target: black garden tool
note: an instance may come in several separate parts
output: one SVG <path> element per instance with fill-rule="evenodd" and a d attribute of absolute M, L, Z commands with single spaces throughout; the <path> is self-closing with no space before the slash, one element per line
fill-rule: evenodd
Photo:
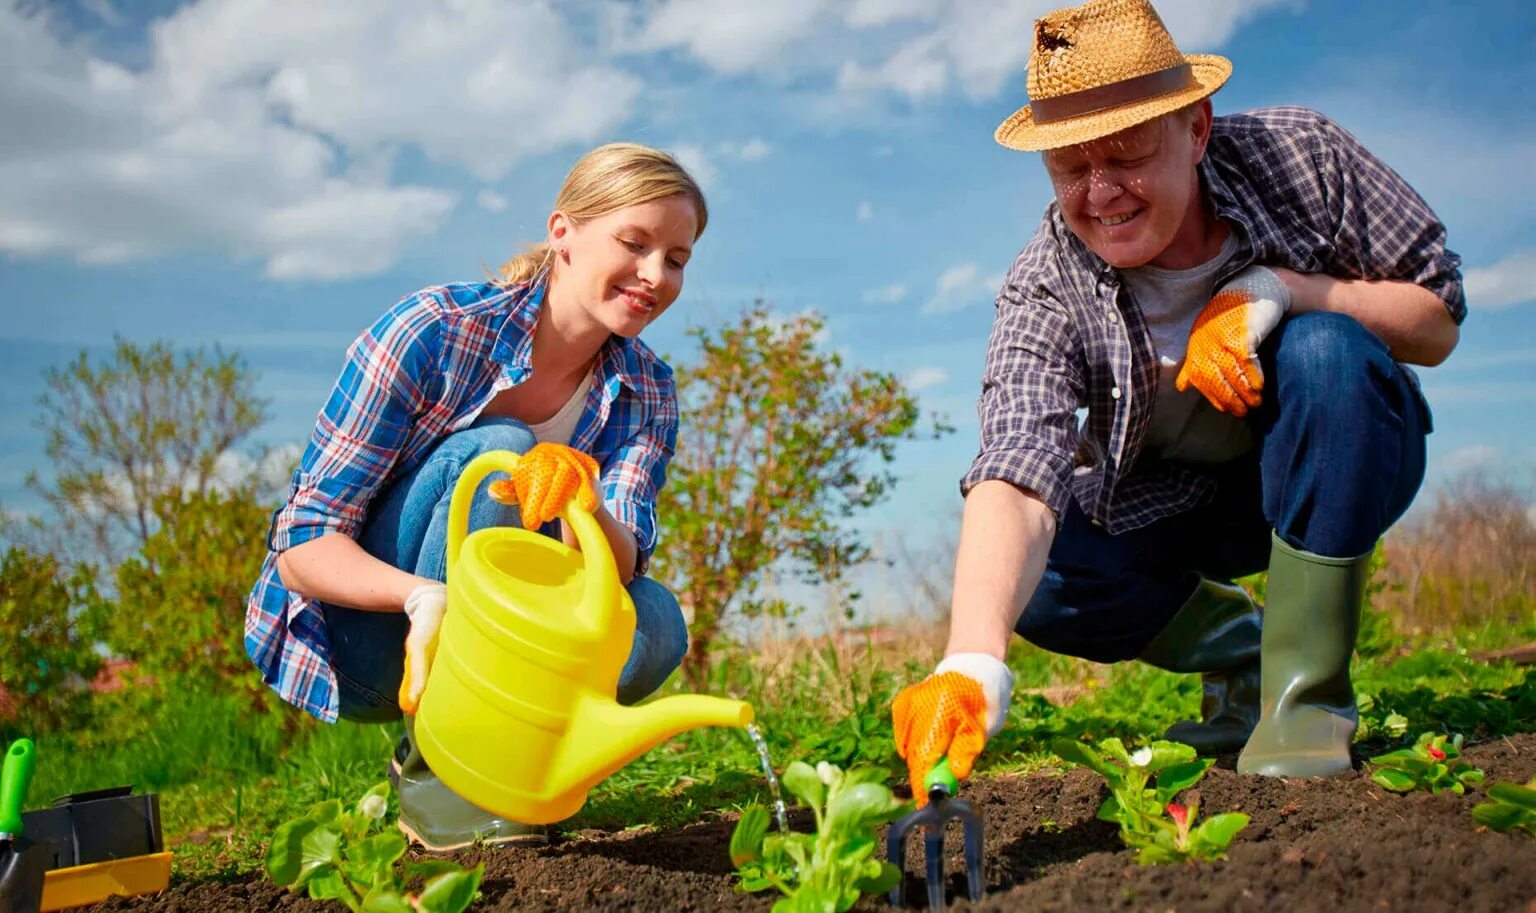
<path fill-rule="evenodd" d="M 23 834 L 22 810 L 35 766 L 35 747 L 29 739 L 19 739 L 9 747 L 0 770 L 0 913 L 36 913 L 40 908 L 43 885 L 51 854 L 47 845 L 36 844 Z"/>
<path fill-rule="evenodd" d="M 942 758 L 929 772 L 923 782 L 929 800 L 926 806 L 907 815 L 893 824 L 888 835 L 888 860 L 899 869 L 905 869 L 906 841 L 915 827 L 923 830 L 925 861 L 925 874 L 930 911 L 943 911 L 945 907 L 944 870 L 944 833 L 949 822 L 958 821 L 962 823 L 967 880 L 967 895 L 972 902 L 979 901 L 982 895 L 983 820 L 970 803 L 957 797 L 958 782 L 951 772 L 947 758 Z M 904 877 L 889 893 L 890 902 L 897 907 L 904 907 Z"/>

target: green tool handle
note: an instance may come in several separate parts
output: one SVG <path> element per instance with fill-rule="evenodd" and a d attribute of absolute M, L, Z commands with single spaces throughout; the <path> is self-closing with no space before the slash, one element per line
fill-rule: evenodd
<path fill-rule="evenodd" d="M 924 778 L 924 790 L 930 794 L 936 789 L 942 788 L 947 796 L 955 796 L 958 791 L 958 782 L 950 768 L 949 759 L 945 756 L 939 760 Z"/>
<path fill-rule="evenodd" d="M 0 835 L 11 837 L 22 836 L 22 812 L 26 796 L 35 768 L 35 747 L 31 740 L 23 738 L 15 741 L 6 753 L 3 766 L 0 770 Z"/>

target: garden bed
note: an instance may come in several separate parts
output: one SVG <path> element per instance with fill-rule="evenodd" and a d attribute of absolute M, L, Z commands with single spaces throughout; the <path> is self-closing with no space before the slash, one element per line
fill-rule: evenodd
<path fill-rule="evenodd" d="M 1219 911 L 1489 910 L 1536 913 L 1536 839 L 1481 830 L 1469 813 L 1484 793 L 1395 795 L 1358 773 L 1327 780 L 1285 781 L 1235 775 L 1228 759 L 1198 786 L 1203 812 L 1242 811 L 1252 817 L 1223 862 L 1186 866 L 1139 866 L 1121 845 L 1114 826 L 1094 819 L 1105 790 L 1100 779 L 1088 771 L 979 779 L 961 789 L 986 815 L 986 897 L 968 909 L 1048 911 L 1150 910 Z M 767 910 L 776 894 L 737 894 L 726 849 L 734 824 L 720 819 L 670 831 L 565 834 L 548 847 L 465 853 L 459 862 L 486 862 L 482 901 L 471 910 Z M 241 882 L 185 882 L 156 897 L 118 898 L 90 909 L 97 911 L 242 911 L 343 909 L 299 899 L 254 873 Z M 1525 781 L 1536 773 L 1536 734 L 1522 734 L 1466 748 L 1463 759 L 1487 772 L 1488 782 Z M 947 869 L 961 872 L 956 831 Z M 856 909 L 885 908 L 884 899 L 865 898 Z M 951 896 L 963 890 L 963 876 L 951 875 Z M 920 880 L 913 877 L 908 896 L 923 898 Z M 809 816 L 792 814 L 792 826 L 810 827 Z M 910 871 L 921 870 L 915 841 Z"/>

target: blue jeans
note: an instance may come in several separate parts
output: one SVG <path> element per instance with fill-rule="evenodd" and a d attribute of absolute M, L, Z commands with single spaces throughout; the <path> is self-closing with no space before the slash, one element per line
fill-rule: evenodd
<path fill-rule="evenodd" d="M 396 567 L 434 580 L 445 581 L 448 516 L 453 489 L 463 467 L 478 455 L 495 449 L 524 453 L 536 443 L 532 432 L 522 423 L 506 418 L 488 417 L 440 442 L 419 466 L 377 495 L 358 542 L 368 553 Z M 401 718 L 396 697 L 403 674 L 403 651 L 409 621 L 403 613 L 363 611 L 321 603 L 330 637 L 332 666 L 339 683 L 340 717 L 360 722 L 383 722 Z M 634 703 L 660 687 L 686 654 L 689 633 L 677 600 L 665 587 L 649 578 L 636 576 L 627 588 L 637 612 L 633 648 L 620 676 L 617 699 L 623 704 Z M 485 486 L 505 473 L 491 473 L 472 499 L 468 524 L 470 532 L 491 525 L 519 525 L 519 510 L 486 497 Z M 542 531 L 553 534 L 557 528 L 551 522 Z"/>
<path fill-rule="evenodd" d="M 1258 443 L 1248 456 L 1204 470 L 1217 481 L 1214 499 L 1196 508 L 1114 536 L 1092 522 L 1073 499 L 1061 517 L 1042 581 L 1018 621 L 1016 632 L 1044 649 L 1105 663 L 1137 657 L 1192 594 L 1199 577 L 1226 580 L 1262 571 L 1268 566 L 1271 529 L 1291 546 L 1332 558 L 1366 554 L 1408 507 L 1423 481 L 1430 414 L 1403 369 L 1393 362 L 1384 343 L 1349 316 L 1309 312 L 1285 319 L 1259 350 L 1266 381 L 1263 404 L 1248 417 Z"/>

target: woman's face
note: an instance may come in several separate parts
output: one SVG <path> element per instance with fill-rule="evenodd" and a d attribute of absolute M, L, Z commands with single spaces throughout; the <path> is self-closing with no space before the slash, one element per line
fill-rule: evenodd
<path fill-rule="evenodd" d="M 555 274 L 561 296 L 572 299 L 595 321 L 614 334 L 634 338 L 674 302 L 682 289 L 685 269 L 697 231 L 698 215 L 692 198 L 679 194 L 627 207 L 578 223 L 558 209 L 549 219 L 549 242 L 556 253 Z"/>

